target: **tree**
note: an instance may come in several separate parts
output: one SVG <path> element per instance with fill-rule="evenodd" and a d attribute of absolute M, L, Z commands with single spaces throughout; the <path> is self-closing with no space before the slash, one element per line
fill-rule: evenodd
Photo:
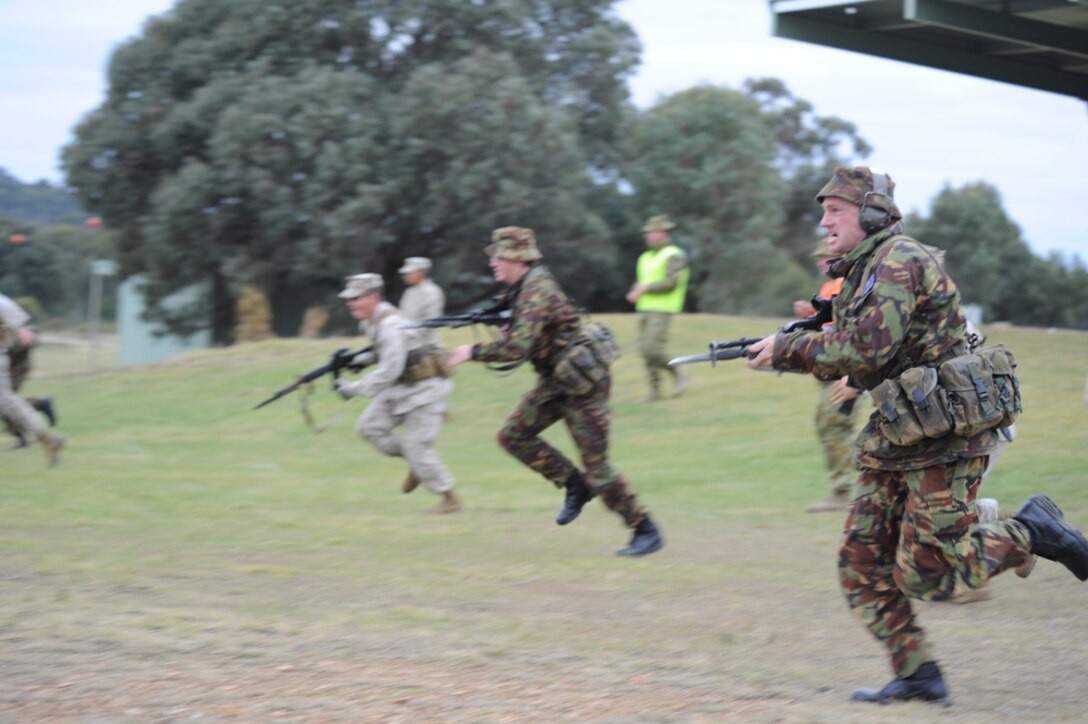
<path fill-rule="evenodd" d="M 776 164 L 787 190 L 784 202 L 785 220 L 782 233 L 774 244 L 807 269 L 814 269 L 811 256 L 821 214 L 820 208 L 814 201 L 814 196 L 830 177 L 836 167 L 854 165 L 850 159 L 867 157 L 872 149 L 858 134 L 854 124 L 836 117 L 817 116 L 811 103 L 794 97 L 781 79 L 765 78 L 747 80 L 744 85 L 745 92 L 760 104 L 764 117 L 776 141 L 778 153 Z"/>
<path fill-rule="evenodd" d="M 234 0 L 182 0 L 172 12 L 148 23 L 142 36 L 118 49 L 110 62 L 108 99 L 78 126 L 76 141 L 64 150 L 64 168 L 84 203 L 118 230 L 122 274 L 145 272 L 152 305 L 190 282 L 209 282 L 213 293 L 199 308 L 169 312 L 155 305 L 151 313 L 179 333 L 211 324 L 216 340 L 229 339 L 235 299 L 244 284 L 256 284 L 269 295 L 280 333 L 298 328 L 286 311 L 333 299 L 342 275 L 365 270 L 382 271 L 393 286 L 401 257 L 418 254 L 435 257 L 437 275 L 451 282 L 451 304 L 482 298 L 491 284 L 481 250 L 495 224 L 535 225 L 546 247 L 569 240 L 570 270 L 586 269 L 580 260 L 608 258 L 609 231 L 584 202 L 592 186 L 616 177 L 614 146 L 623 129 L 627 100 L 624 78 L 638 61 L 639 46 L 631 29 L 611 13 L 612 0 L 465 2 L 461 0 L 361 0 L 348 4 L 327 0 Z"/>
<path fill-rule="evenodd" d="M 780 235 L 783 222 L 782 203 L 785 190 L 775 167 L 777 147 L 757 103 L 743 93 L 712 86 L 701 86 L 666 97 L 637 120 L 634 130 L 628 176 L 644 216 L 667 212 L 679 226 L 677 236 L 689 245 L 695 308 L 705 311 L 760 311 L 772 314 L 781 308 L 781 303 L 752 307 L 736 296 L 742 288 L 750 288 L 783 271 L 787 258 L 775 252 L 772 242 Z M 762 262 L 769 257 L 774 263 L 770 269 Z"/>

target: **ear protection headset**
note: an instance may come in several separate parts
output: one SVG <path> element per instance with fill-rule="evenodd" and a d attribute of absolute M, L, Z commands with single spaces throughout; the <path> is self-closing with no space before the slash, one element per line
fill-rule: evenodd
<path fill-rule="evenodd" d="M 892 219 L 889 209 L 891 200 L 888 190 L 888 180 L 886 174 L 873 168 L 871 171 L 873 187 L 873 191 L 864 193 L 858 219 L 859 225 L 867 234 L 871 234 L 882 229 L 890 224 Z M 871 197 L 877 197 L 878 202 L 885 207 L 870 205 Z"/>

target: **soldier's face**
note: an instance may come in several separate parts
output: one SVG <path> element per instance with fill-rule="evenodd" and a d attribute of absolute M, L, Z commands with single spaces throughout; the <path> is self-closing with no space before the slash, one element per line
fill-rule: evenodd
<path fill-rule="evenodd" d="M 417 271 L 408 272 L 402 275 L 402 279 L 406 286 L 414 286 L 420 283 L 425 278 L 426 272 L 421 270 Z"/>
<path fill-rule="evenodd" d="M 491 257 L 489 263 L 495 280 L 506 285 L 510 286 L 516 283 L 526 272 L 528 268 L 527 264 L 523 262 Z"/>
<path fill-rule="evenodd" d="M 653 248 L 657 248 L 663 246 L 668 237 L 668 232 L 664 231 L 651 231 L 647 232 L 644 232 L 644 239 L 648 247 Z"/>
<path fill-rule="evenodd" d="M 830 249 L 837 257 L 847 253 L 856 247 L 867 235 L 860 226 L 858 219 L 860 207 L 856 204 L 837 197 L 826 197 L 822 203 L 824 212 L 819 225 L 828 232 L 828 244 Z"/>
<path fill-rule="evenodd" d="M 357 320 L 368 320 L 372 318 L 377 307 L 381 300 L 381 296 L 376 293 L 362 295 L 346 301 L 346 305 L 353 318 Z"/>

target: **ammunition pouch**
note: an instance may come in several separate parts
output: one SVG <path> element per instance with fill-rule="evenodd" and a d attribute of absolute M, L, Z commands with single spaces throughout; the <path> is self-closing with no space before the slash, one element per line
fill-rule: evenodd
<path fill-rule="evenodd" d="M 912 445 L 926 438 L 939 438 L 951 433 L 966 438 L 989 429 L 1006 427 L 1013 423 L 1023 409 L 1013 355 L 1002 345 L 995 345 L 944 362 L 938 368 L 918 367 L 909 369 L 896 378 L 886 380 L 870 392 L 881 419 L 878 425 L 884 437 L 893 444 L 903 446 Z"/>
<path fill-rule="evenodd" d="M 411 384 L 434 377 L 449 378 L 453 373 L 453 369 L 448 363 L 448 351 L 443 348 L 434 346 L 430 346 L 409 351 L 406 362 L 405 370 L 397 380 L 397 384 Z"/>
<path fill-rule="evenodd" d="M 604 379 L 608 376 L 610 365 L 619 357 L 620 349 L 610 328 L 602 322 L 593 321 L 582 324 L 577 335 L 571 344 L 560 353 L 554 368 L 553 377 L 568 395 L 581 396 L 588 394 Z"/>

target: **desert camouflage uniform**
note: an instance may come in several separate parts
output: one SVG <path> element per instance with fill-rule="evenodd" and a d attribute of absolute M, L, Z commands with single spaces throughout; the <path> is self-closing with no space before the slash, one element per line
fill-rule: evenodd
<path fill-rule="evenodd" d="M 543 431 L 560 420 L 565 421 L 581 454 L 588 486 L 602 499 L 608 508 L 621 516 L 629 527 L 637 526 L 645 515 L 627 481 L 607 460 L 607 450 L 611 412 L 609 406 L 610 376 L 606 376 L 589 394 L 579 397 L 568 395 L 552 376 L 556 357 L 578 335 L 580 315 L 546 267 L 536 264 L 520 281 L 504 292 L 511 303 L 514 321 L 501 339 L 473 346 L 473 359 L 488 362 L 530 361 L 539 376 L 536 386 L 523 397 L 498 434 L 499 444 L 525 465 L 560 487 L 576 468 L 570 460 L 540 437 Z"/>
<path fill-rule="evenodd" d="M 407 323 L 395 307 L 387 302 L 382 302 L 376 312 L 373 321 L 360 322 L 360 331 L 372 341 L 377 364 L 357 382 L 340 385 L 354 395 L 372 398 L 356 423 L 356 432 L 386 455 L 403 457 L 421 483 L 431 491 L 440 494 L 452 490 L 454 479 L 434 448 L 440 432 L 452 387 L 450 379 L 436 376 L 410 383 L 401 381 L 410 352 L 425 346 L 414 332 L 403 328 Z M 396 434 L 395 427 L 403 425 L 403 434 Z"/>
<path fill-rule="evenodd" d="M 443 290 L 429 278 L 425 278 L 420 283 L 406 288 L 401 297 L 398 307 L 405 318 L 414 322 L 419 322 L 429 318 L 441 316 L 444 312 L 445 299 Z M 440 343 L 435 329 L 421 329 L 417 331 L 421 340 L 428 344 L 436 345 Z"/>
<path fill-rule="evenodd" d="M 22 308 L 8 297 L 0 295 L 0 337 L 0 416 L 12 426 L 14 432 L 38 437 L 46 433 L 45 425 L 30 403 L 18 395 L 16 390 L 25 377 L 26 369 L 21 370 L 18 354 L 20 350 L 27 350 L 18 341 L 16 330 L 26 325 L 31 318 Z M 14 366 L 10 355 L 13 350 L 16 354 Z"/>
<path fill-rule="evenodd" d="M 894 446 L 881 433 L 876 410 L 859 435 L 857 460 L 862 468 L 846 525 L 839 560 L 840 581 L 849 604 L 873 635 L 888 647 L 896 676 L 908 677 L 933 656 L 912 611 L 908 596 L 931 600 L 946 600 L 983 585 L 990 577 L 1029 560 L 1031 539 L 1024 525 L 1012 519 L 979 526 L 972 502 L 998 434 L 992 429 L 969 438 L 951 435 L 906 446 Z M 965 352 L 965 323 L 956 286 L 927 248 L 902 234 L 897 223 L 862 240 L 854 249 L 831 265 L 831 275 L 845 277 L 844 287 L 834 301 L 832 331 L 791 333 L 776 338 L 773 364 L 776 369 L 809 372 L 828 377 L 849 375 L 853 385 L 866 391 L 916 365 L 935 366 Z"/>

